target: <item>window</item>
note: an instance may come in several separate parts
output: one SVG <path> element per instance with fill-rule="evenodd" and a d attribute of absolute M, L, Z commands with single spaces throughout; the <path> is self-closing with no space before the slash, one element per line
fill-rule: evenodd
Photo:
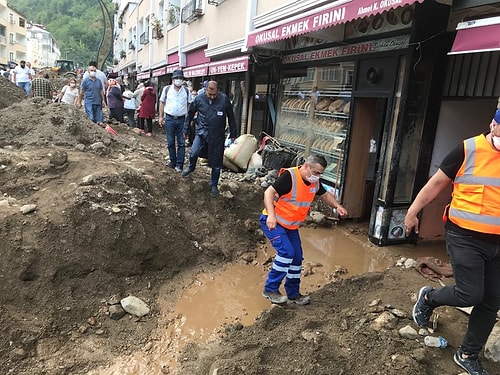
<path fill-rule="evenodd" d="M 15 24 L 14 14 L 13 13 L 9 13 L 9 23 L 11 24 Z"/>
<path fill-rule="evenodd" d="M 21 18 L 19 18 L 19 26 L 24 28 L 25 26 L 25 19 Z"/>
<path fill-rule="evenodd" d="M 167 25 L 169 29 L 170 29 L 178 25 L 180 20 L 180 1 L 178 0 L 170 0 L 168 4 L 168 7 L 166 11 L 166 15 Z"/>
<path fill-rule="evenodd" d="M 185 4 L 187 5 L 182 8 L 181 17 L 181 22 L 186 23 L 190 23 L 192 22 L 204 14 L 204 12 L 202 0 L 190 0 Z"/>
<path fill-rule="evenodd" d="M 15 44 L 15 40 L 14 35 L 13 33 L 9 33 L 9 43 L 11 44 Z"/>

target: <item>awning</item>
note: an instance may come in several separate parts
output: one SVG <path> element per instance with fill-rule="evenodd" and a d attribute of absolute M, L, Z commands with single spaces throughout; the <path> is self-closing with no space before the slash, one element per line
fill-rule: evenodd
<path fill-rule="evenodd" d="M 160 76 L 165 75 L 167 71 L 167 67 L 166 66 L 164 67 L 153 70 L 152 75 L 152 77 L 156 77 Z"/>
<path fill-rule="evenodd" d="M 174 72 L 175 70 L 180 69 L 180 67 L 178 63 L 173 64 L 169 65 L 166 68 L 166 73 L 169 74 Z"/>
<path fill-rule="evenodd" d="M 137 79 L 145 79 L 150 77 L 150 72 L 148 71 L 146 72 L 142 72 L 137 74 Z"/>
<path fill-rule="evenodd" d="M 209 75 L 227 74 L 231 73 L 244 72 L 248 70 L 248 66 L 249 58 L 248 56 L 243 56 L 241 57 L 218 61 L 210 63 L 209 68 Z"/>
<path fill-rule="evenodd" d="M 206 76 L 208 71 L 208 64 L 202 64 L 194 66 L 190 67 L 187 67 L 183 69 L 184 77 L 189 78 Z"/>
<path fill-rule="evenodd" d="M 481 52 L 496 51 L 500 51 L 500 17 L 494 17 L 464 22 L 457 24 L 457 32 L 450 54 L 457 54 Z"/>
<path fill-rule="evenodd" d="M 423 2 L 423 0 L 383 0 L 379 1 L 367 0 L 340 0 L 287 19 L 255 30 L 248 35 L 246 45 L 248 47 L 274 42 L 326 28 L 351 21 L 355 19 L 371 16 L 397 7 L 403 6 L 417 2 Z"/>

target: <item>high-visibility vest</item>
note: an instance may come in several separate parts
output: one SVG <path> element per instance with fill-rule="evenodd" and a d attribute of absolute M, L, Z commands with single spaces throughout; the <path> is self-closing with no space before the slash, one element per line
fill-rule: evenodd
<path fill-rule="evenodd" d="M 275 196 L 274 207 L 276 219 L 279 224 L 288 229 L 298 229 L 300 225 L 305 219 L 316 194 L 320 187 L 320 183 L 318 182 L 307 185 L 300 175 L 299 167 L 294 167 L 288 169 L 281 169 L 279 175 L 280 175 L 286 170 L 290 172 L 292 183 L 291 191 L 281 196 Z"/>
<path fill-rule="evenodd" d="M 448 208 L 448 219 L 460 227 L 482 233 L 495 234 L 500 234 L 500 151 L 494 150 L 483 134 L 475 137 L 464 140 L 465 157 L 463 163 L 458 171 L 453 183 L 452 200 Z M 446 218 L 446 208 L 443 217 Z"/>

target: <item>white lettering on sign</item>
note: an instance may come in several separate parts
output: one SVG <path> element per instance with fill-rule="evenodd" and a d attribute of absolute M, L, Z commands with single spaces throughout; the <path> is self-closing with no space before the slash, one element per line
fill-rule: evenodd
<path fill-rule="evenodd" d="M 322 13 L 318 15 L 313 17 L 313 28 L 320 27 L 324 27 L 322 26 L 328 25 L 341 21 L 345 19 L 345 13 L 346 11 L 345 7 L 343 7 L 338 9 L 332 10 L 328 12 Z"/>
<path fill-rule="evenodd" d="M 400 5 L 402 2 L 402 0 L 383 0 L 379 2 L 380 8 L 381 9 L 388 8 Z"/>
<path fill-rule="evenodd" d="M 404 48 L 408 47 L 409 41 L 409 35 L 401 36 L 374 41 L 370 41 L 362 43 L 329 48 L 313 51 L 297 53 L 283 56 L 282 61 L 283 64 L 288 64 L 309 61 L 319 60 L 347 56 L 371 53 Z"/>
<path fill-rule="evenodd" d="M 256 44 L 263 44 L 269 41 L 277 40 L 279 38 L 279 34 L 277 29 L 273 29 L 275 30 L 271 30 L 265 31 L 256 35 L 255 40 Z"/>
<path fill-rule="evenodd" d="M 283 26 L 281 29 L 281 36 L 285 37 L 283 36 L 293 35 L 297 33 L 307 32 L 309 29 L 309 20 L 303 20 L 305 21 L 300 21 L 292 24 Z"/>

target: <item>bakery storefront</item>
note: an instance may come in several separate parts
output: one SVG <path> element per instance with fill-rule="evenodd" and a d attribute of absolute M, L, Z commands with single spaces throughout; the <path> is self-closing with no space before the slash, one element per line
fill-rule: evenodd
<path fill-rule="evenodd" d="M 328 166 L 322 178 L 323 183 L 330 186 L 342 203 L 348 208 L 350 218 L 369 221 L 369 236 L 373 243 L 380 245 L 407 241 L 402 220 L 411 201 L 414 182 L 417 175 L 420 148 L 424 132 L 425 114 L 429 109 L 431 78 L 428 64 L 432 64 L 432 56 L 416 50 L 412 40 L 420 36 L 415 24 L 415 19 L 431 13 L 442 16 L 446 24 L 447 8 L 434 2 L 425 5 L 412 1 L 383 2 L 364 8 L 356 8 L 358 13 L 365 11 L 365 17 L 347 17 L 332 26 L 311 30 L 311 25 L 332 20 L 335 14 L 346 15 L 353 2 L 330 6 L 321 11 L 315 10 L 311 13 L 273 27 L 255 31 L 250 34 L 247 44 L 255 49 L 268 47 L 281 50 L 274 130 L 274 134 L 282 144 L 296 149 L 300 155 L 306 156 L 313 153 L 325 156 Z M 423 34 L 434 32 L 428 28 Z M 386 4 L 385 10 L 379 8 Z"/>

